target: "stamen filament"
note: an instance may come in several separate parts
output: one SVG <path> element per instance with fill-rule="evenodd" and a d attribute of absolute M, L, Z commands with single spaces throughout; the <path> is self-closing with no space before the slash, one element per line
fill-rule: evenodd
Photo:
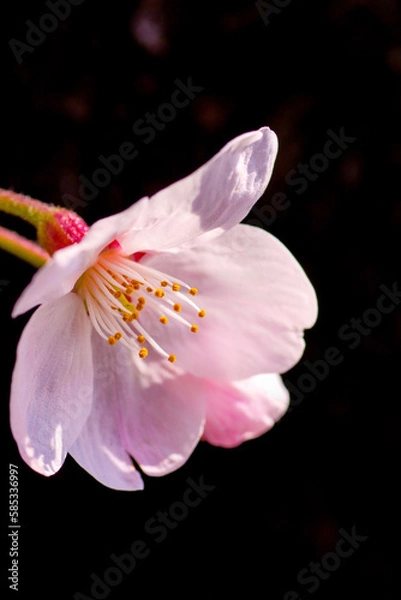
<path fill-rule="evenodd" d="M 174 279 L 170 279 L 163 273 L 134 261 L 114 251 L 107 251 L 100 256 L 96 264 L 85 272 L 76 286 L 76 290 L 82 297 L 93 325 L 98 334 L 114 346 L 118 341 L 131 351 L 136 351 L 140 358 L 146 358 L 150 348 L 171 362 L 175 362 L 177 356 L 163 349 L 141 322 L 143 313 L 155 316 L 163 326 L 171 326 L 170 320 L 186 327 L 191 332 L 197 333 L 199 327 L 190 322 L 180 314 L 185 307 L 185 317 L 189 314 L 188 309 L 192 309 L 200 318 L 207 314 L 190 298 L 199 291 L 184 282 Z M 157 321 L 151 319 L 148 324 L 154 323 L 155 333 L 159 331 Z"/>

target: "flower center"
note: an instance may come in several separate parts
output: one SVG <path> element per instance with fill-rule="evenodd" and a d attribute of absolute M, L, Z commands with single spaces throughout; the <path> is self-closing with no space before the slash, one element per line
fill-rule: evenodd
<path fill-rule="evenodd" d="M 168 352 L 157 343 L 149 330 L 158 327 L 168 326 L 170 320 L 175 321 L 178 326 L 187 328 L 189 333 L 198 333 L 199 326 L 187 320 L 193 316 L 204 318 L 206 314 L 192 299 L 199 291 L 180 280 L 173 279 L 158 271 L 122 255 L 113 249 L 102 253 L 95 264 L 84 273 L 76 284 L 75 290 L 83 300 L 90 319 L 97 333 L 112 346 L 119 342 L 130 349 L 138 352 L 138 356 L 145 359 L 151 349 L 171 362 L 176 362 L 176 355 Z M 144 320 L 148 323 L 146 327 Z"/>

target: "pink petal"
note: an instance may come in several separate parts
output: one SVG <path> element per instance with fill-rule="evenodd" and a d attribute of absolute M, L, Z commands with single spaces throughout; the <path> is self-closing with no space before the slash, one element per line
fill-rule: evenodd
<path fill-rule="evenodd" d="M 267 126 L 257 131 L 249 132 L 236 138 L 229 143 L 213 158 L 192 174 L 162 190 L 151 198 L 141 200 L 140 204 L 144 214 L 148 213 L 148 223 L 141 232 L 129 233 L 119 239 L 126 253 L 130 254 L 137 251 L 162 250 L 191 242 L 199 235 L 217 228 L 229 229 L 240 222 L 263 193 L 270 179 L 278 147 L 277 137 Z"/>
<path fill-rule="evenodd" d="M 77 281 L 87 268 L 96 262 L 99 253 L 126 230 L 135 231 L 135 227 L 142 227 L 143 220 L 142 216 L 143 210 L 138 203 L 120 213 L 98 221 L 91 227 L 85 236 L 80 242 L 64 248 L 56 252 L 52 257 L 35 275 L 18 300 L 13 311 L 13 316 L 15 317 L 42 303 L 59 298 L 73 290 Z"/>
<path fill-rule="evenodd" d="M 219 382 L 208 382 L 206 390 L 207 413 L 205 429 L 203 439 L 214 445 L 224 447 L 234 447 L 245 441 L 259 436 L 269 430 L 282 416 L 288 408 L 289 394 L 282 381 L 280 376 L 275 374 L 262 374 L 240 381 L 227 383 Z"/>
<path fill-rule="evenodd" d="M 93 352 L 95 367 L 95 373 L 94 396 L 92 410 L 78 438 L 69 451 L 73 458 L 88 472 L 102 484 L 113 489 L 124 490 L 143 490 L 143 480 L 123 446 L 121 434 L 122 410 L 120 399 L 120 387 L 124 390 L 127 384 L 122 379 L 124 362 L 119 360 L 120 354 L 111 351 L 110 346 L 93 332 Z"/>
<path fill-rule="evenodd" d="M 244 225 L 238 225 L 214 240 L 210 240 L 181 253 L 165 253 L 144 257 L 143 263 L 158 269 L 173 279 L 178 278 L 199 289 L 199 293 L 195 299 L 201 308 L 207 311 L 206 319 L 198 319 L 196 311 L 185 309 L 181 314 L 191 322 L 199 325 L 199 333 L 191 334 L 188 328 L 171 320 L 167 326 L 161 326 L 151 321 L 151 314 L 146 310 L 140 315 L 145 327 L 152 332 L 157 342 L 168 351 L 177 355 L 177 366 L 197 376 L 218 380 L 234 380 L 243 379 L 259 373 L 281 373 L 287 371 L 299 361 L 304 350 L 303 330 L 312 326 L 317 316 L 317 304 L 315 292 L 302 268 L 282 243 L 264 230 Z"/>
<path fill-rule="evenodd" d="M 158 359 L 153 362 L 150 357 L 144 360 L 131 353 L 121 344 L 112 347 L 93 333 L 93 349 L 95 365 L 95 392 L 92 412 L 80 436 L 70 452 L 77 462 L 103 484 L 116 489 L 142 489 L 143 484 L 128 455 L 132 455 L 146 474 L 156 476 L 163 475 L 179 468 L 188 458 L 199 441 L 203 432 L 205 413 L 204 398 L 200 382 L 195 378 L 179 372 L 174 366 Z"/>
<path fill-rule="evenodd" d="M 176 470 L 186 462 L 201 438 L 203 432 L 205 416 L 205 408 L 204 395 L 201 383 L 189 374 L 181 373 L 166 361 L 158 359 L 152 361 L 150 357 L 144 360 L 132 355 L 128 364 L 124 388 L 120 388 L 120 398 L 123 406 L 121 425 L 125 446 L 147 475 L 160 476 Z"/>
<path fill-rule="evenodd" d="M 98 454 L 106 439 L 108 452 L 124 461 L 125 451 L 133 457 L 146 474 L 154 476 L 163 475 L 177 469 L 187 460 L 199 441 L 203 432 L 205 413 L 205 405 L 202 386 L 196 378 L 181 372 L 164 359 L 148 357 L 143 360 L 120 344 L 111 347 L 94 333 L 93 344 L 96 372 L 95 389 L 96 402 L 99 406 L 94 414 L 97 423 L 92 424 L 92 414 L 79 441 L 82 454 L 77 456 L 75 447 L 72 454 L 82 465 L 96 477 L 112 487 L 111 483 L 113 475 L 107 471 L 109 463 L 100 458 L 103 466 L 96 469 L 92 458 L 85 464 L 82 459 L 84 445 L 93 447 L 93 454 Z M 98 427 L 99 433 L 92 431 Z"/>
<path fill-rule="evenodd" d="M 74 294 L 69 294 L 39 308 L 33 315 L 24 329 L 18 346 L 16 362 L 12 379 L 10 413 L 12 431 L 22 457 L 32 469 L 44 475 L 52 475 L 60 468 L 70 447 L 78 436 L 90 412 L 93 388 L 93 367 L 90 340 L 91 325 L 81 300 Z"/>

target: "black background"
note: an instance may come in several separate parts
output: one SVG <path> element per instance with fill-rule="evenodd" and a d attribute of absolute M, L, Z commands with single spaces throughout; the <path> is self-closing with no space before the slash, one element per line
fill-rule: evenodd
<path fill-rule="evenodd" d="M 101 486 L 69 458 L 58 475 L 46 480 L 30 470 L 19 457 L 8 423 L 9 389 L 17 342 L 29 315 L 11 321 L 11 308 L 33 274 L 33 268 L 2 252 L 1 257 L 1 295 L 2 365 L 1 408 L 2 439 L 7 441 L 1 462 L 2 586 L 7 593 L 8 463 L 19 464 L 20 512 L 20 591 L 9 597 L 67 599 L 79 591 L 90 597 L 91 572 L 100 576 L 113 564 L 109 555 L 126 553 L 136 539 L 146 539 L 150 552 L 107 598 L 165 597 L 215 599 L 232 595 L 282 600 L 290 589 L 301 597 L 397 599 L 401 583 L 397 574 L 399 537 L 399 358 L 400 308 L 396 308 L 353 349 L 337 335 L 341 326 L 375 306 L 383 284 L 391 287 L 398 277 L 401 218 L 400 185 L 401 147 L 401 5 L 394 0 L 291 1 L 265 23 L 253 2 L 163 0 L 102 3 L 90 0 L 72 8 L 70 17 L 18 64 L 7 40 L 25 40 L 28 18 L 36 24 L 47 10 L 44 2 L 15 2 L 2 5 L 1 139 L 0 185 L 56 205 L 66 192 L 78 198 L 79 174 L 90 176 L 99 165 L 98 156 L 114 154 L 123 141 L 138 142 L 139 154 L 94 200 L 76 209 L 88 223 L 116 212 L 196 169 L 234 136 L 267 124 L 277 133 L 281 146 L 272 180 L 258 207 L 268 207 L 275 192 L 284 192 L 292 204 L 273 219 L 268 229 L 286 244 L 305 269 L 316 290 L 321 311 L 316 326 L 306 333 L 306 352 L 300 363 L 284 377 L 294 385 L 306 369 L 304 361 L 321 359 L 329 346 L 337 346 L 345 357 L 270 433 L 230 451 L 201 443 L 183 469 L 160 479 L 146 478 L 144 492 L 118 492 Z M 169 100 L 177 79 L 190 78 L 205 90 L 147 145 L 132 134 L 132 123 Z M 216 488 L 160 543 L 143 533 L 146 520 L 182 499 L 188 477 L 201 478 Z M 352 531 L 369 537 L 313 594 L 296 581 L 299 571 L 335 549 L 341 528 Z M 357 140 L 299 195 L 286 181 L 287 173 L 323 150 L 328 130 L 341 131 Z M 159 35 L 157 44 L 137 32 L 148 18 L 155 21 Z M 30 228 L 4 215 L 1 224 L 32 236 Z"/>

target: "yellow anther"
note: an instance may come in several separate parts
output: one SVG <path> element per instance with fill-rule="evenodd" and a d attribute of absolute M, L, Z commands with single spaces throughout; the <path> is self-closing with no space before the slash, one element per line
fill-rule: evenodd
<path fill-rule="evenodd" d="M 140 296 L 137 300 L 138 303 L 144 305 L 146 304 L 146 302 L 145 298 L 141 297 Z"/>
<path fill-rule="evenodd" d="M 140 358 L 146 358 L 148 355 L 148 350 L 145 348 L 141 348 L 138 353 Z"/>
<path fill-rule="evenodd" d="M 146 340 L 144 335 L 138 335 L 137 340 L 138 342 L 142 344 L 145 343 Z"/>
<path fill-rule="evenodd" d="M 136 310 L 138 311 L 142 311 L 144 307 L 144 306 L 142 303 L 138 303 L 136 306 Z"/>
<path fill-rule="evenodd" d="M 150 293 L 151 292 L 153 291 L 153 288 L 149 286 L 146 288 L 146 291 Z"/>
<path fill-rule="evenodd" d="M 140 284 L 138 283 L 136 283 L 133 285 L 134 289 L 135 290 L 139 290 L 140 288 Z"/>
<path fill-rule="evenodd" d="M 168 318 L 165 316 L 161 316 L 159 320 L 162 324 L 167 324 L 168 322 Z"/>
<path fill-rule="evenodd" d="M 131 295 L 132 294 L 134 290 L 134 286 L 132 285 L 128 285 L 126 288 L 126 293 L 127 295 Z"/>
<path fill-rule="evenodd" d="M 189 289 L 189 293 L 193 296 L 194 296 L 198 293 L 198 289 L 193 287 Z"/>
<path fill-rule="evenodd" d="M 117 341 L 121 339 L 122 337 L 122 333 L 120 332 L 116 332 L 114 336 L 114 337 Z"/>
<path fill-rule="evenodd" d="M 163 290 L 159 288 L 157 288 L 154 293 L 157 298 L 163 298 L 165 294 Z"/>
<path fill-rule="evenodd" d="M 122 296 L 122 292 L 120 290 L 116 290 L 118 291 L 114 292 L 114 296 L 117 300 L 118 299 Z"/>
<path fill-rule="evenodd" d="M 180 285 L 177 283 L 173 283 L 172 288 L 173 291 L 176 292 L 180 290 Z"/>
<path fill-rule="evenodd" d="M 201 309 L 198 313 L 198 316 L 201 318 L 205 317 L 206 313 L 206 311 L 202 309 L 202 311 Z"/>
<path fill-rule="evenodd" d="M 174 363 L 176 360 L 176 355 L 172 354 L 168 357 L 169 362 Z"/>
<path fill-rule="evenodd" d="M 168 282 L 164 280 L 165 281 L 161 281 L 160 284 L 162 287 L 166 287 L 168 286 Z"/>
<path fill-rule="evenodd" d="M 194 333 L 198 332 L 199 328 L 197 325 L 192 325 L 191 328 L 191 332 L 195 332 Z"/>
<path fill-rule="evenodd" d="M 114 336 L 110 336 L 108 339 L 109 346 L 110 345 L 112 346 L 115 345 L 117 341 L 115 337 Z"/>
<path fill-rule="evenodd" d="M 131 322 L 137 319 L 138 317 L 138 313 L 137 313 L 133 312 L 135 313 L 130 314 L 127 320 L 129 321 L 127 322 Z"/>
<path fill-rule="evenodd" d="M 174 311 L 179 312 L 181 312 L 182 308 L 180 304 L 176 303 L 173 308 L 174 308 Z"/>

